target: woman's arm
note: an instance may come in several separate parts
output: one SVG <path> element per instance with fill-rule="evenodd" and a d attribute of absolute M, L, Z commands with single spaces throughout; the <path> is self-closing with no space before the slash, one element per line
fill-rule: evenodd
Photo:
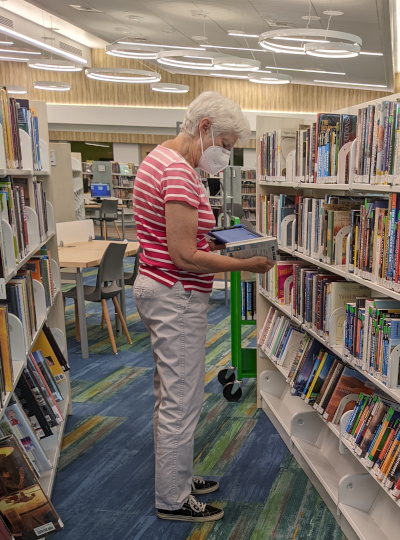
<path fill-rule="evenodd" d="M 198 210 L 186 203 L 171 201 L 165 204 L 166 231 L 168 248 L 170 256 L 174 264 L 179 268 L 189 272 L 202 273 L 213 273 L 229 271 L 247 271 L 259 273 L 265 273 L 274 266 L 274 262 L 264 257 L 254 257 L 246 259 L 238 259 L 226 256 L 218 255 L 197 250 Z"/>

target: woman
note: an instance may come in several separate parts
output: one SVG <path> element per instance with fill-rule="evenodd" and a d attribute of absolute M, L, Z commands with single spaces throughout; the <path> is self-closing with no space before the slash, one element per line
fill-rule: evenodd
<path fill-rule="evenodd" d="M 155 499 L 158 518 L 188 521 L 214 521 L 223 517 L 223 510 L 198 502 L 193 495 L 212 492 L 218 489 L 218 482 L 192 478 L 194 433 L 203 403 L 205 368 L 205 348 L 207 324 L 207 306 L 215 273 L 242 270 L 263 273 L 272 268 L 273 262 L 263 257 L 255 257 L 244 260 L 209 253 L 220 248 L 205 237 L 216 224 L 204 187 L 194 168 L 199 167 L 214 176 L 229 164 L 230 151 L 237 141 L 247 139 L 250 134 L 249 125 L 239 106 L 216 92 L 206 92 L 196 97 L 187 110 L 180 135 L 157 146 L 145 159 L 138 170 L 134 187 L 134 215 L 141 249 L 139 274 L 134 286 L 134 295 L 140 316 L 150 333 L 153 354 L 155 361 L 154 384 L 155 405 L 154 409 L 155 475 Z"/>

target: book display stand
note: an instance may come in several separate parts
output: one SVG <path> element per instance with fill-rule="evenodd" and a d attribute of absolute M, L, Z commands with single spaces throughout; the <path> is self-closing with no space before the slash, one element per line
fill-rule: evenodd
<path fill-rule="evenodd" d="M 54 213 L 52 203 L 54 188 L 49 175 L 50 167 L 46 102 L 30 102 L 30 106 L 34 107 L 37 112 L 40 135 L 44 138 L 39 141 L 42 167 L 40 171 L 33 170 L 32 143 L 29 134 L 20 129 L 20 134 L 23 169 L 6 169 L 3 130 L 0 126 L 0 169 L 1 181 L 6 176 L 16 177 L 26 183 L 30 201 L 32 205 L 36 202 L 34 188 L 35 179 L 40 176 L 47 199 L 44 211 L 47 221 L 47 235 L 41 235 L 40 218 L 32 206 L 25 205 L 25 212 L 27 224 L 28 240 L 24 256 L 17 261 L 14 246 L 15 240 L 11 226 L 3 219 L 1 223 L 0 237 L 3 250 L 4 276 L 0 280 L 0 300 L 7 299 L 6 285 L 38 250 L 44 247 L 51 253 L 52 290 L 49 298 L 42 283 L 33 278 L 33 294 L 35 306 L 36 329 L 29 341 L 26 340 L 26 331 L 22 321 L 12 313 L 8 313 L 8 327 L 13 373 L 13 390 L 14 392 L 24 369 L 27 365 L 27 361 L 45 324 L 52 330 L 53 335 L 65 358 L 67 353 L 64 312 L 61 291 L 61 286 Z M 51 464 L 51 469 L 41 473 L 39 481 L 47 496 L 51 497 L 67 415 L 71 413 L 71 396 L 68 372 L 65 372 L 66 380 L 61 381 L 58 387 L 64 399 L 58 404 L 64 421 L 53 429 L 53 435 L 39 441 L 46 454 Z M 0 414 L 2 415 L 10 400 L 13 392 L 6 392 Z"/>
<path fill-rule="evenodd" d="M 388 540 L 400 533 L 400 502 L 356 452 L 344 435 L 352 410 L 341 415 L 347 402 L 358 399 L 358 394 L 350 394 L 339 405 L 335 421 L 341 416 L 339 425 L 333 422 L 328 422 L 312 405 L 292 394 L 292 387 L 287 382 L 289 371 L 278 357 L 272 353 L 272 347 L 257 345 L 258 404 L 265 412 L 330 509 L 349 540 L 373 540 L 377 538 Z M 264 177 L 259 167 L 257 187 L 257 213 L 260 213 L 259 198 L 270 194 L 300 196 L 322 199 L 326 192 L 335 195 L 364 195 L 400 193 L 400 176 L 393 175 L 379 176 L 355 175 L 357 144 L 357 140 L 345 143 L 338 153 L 338 176 L 319 178 L 317 183 L 310 177 L 294 177 L 295 150 L 287 156 L 286 177 Z M 290 299 L 291 278 L 285 281 L 283 304 L 259 284 L 257 294 L 257 329 L 260 334 L 271 305 L 300 329 L 313 337 L 345 364 L 358 371 L 380 391 L 394 402 L 400 404 L 399 372 L 400 358 L 400 345 L 393 348 L 387 361 L 387 374 L 377 374 L 364 368 L 359 358 L 353 357 L 345 347 L 336 345 L 338 328 L 343 327 L 345 307 L 334 309 L 329 318 L 329 334 L 321 330 L 315 331 L 307 321 L 295 315 Z M 318 253 L 295 244 L 295 234 L 299 218 L 293 214 L 283 218 L 280 224 L 280 252 L 294 256 L 298 260 L 342 278 L 368 287 L 372 298 L 386 298 L 400 300 L 400 284 L 354 267 L 350 252 L 351 226 L 342 226 L 334 237 L 333 265 L 326 260 L 318 260 Z M 257 117 L 257 135 L 258 141 L 270 127 L 265 117 Z M 347 114 L 357 115 L 359 106 L 345 110 Z M 342 264 L 342 245 L 346 245 L 346 263 Z M 387 101 L 395 101 L 399 95 L 388 96 Z M 298 125 L 298 120 L 293 120 L 293 129 Z M 287 351 L 288 357 L 296 351 Z M 257 227 L 262 222 L 258 218 Z"/>

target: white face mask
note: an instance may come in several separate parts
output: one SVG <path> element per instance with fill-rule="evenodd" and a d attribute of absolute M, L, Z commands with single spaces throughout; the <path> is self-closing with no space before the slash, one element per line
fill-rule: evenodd
<path fill-rule="evenodd" d="M 206 172 L 213 176 L 217 174 L 228 166 L 230 161 L 230 151 L 223 148 L 214 144 L 214 140 L 212 127 L 211 126 L 212 145 L 204 151 L 203 149 L 202 136 L 200 131 L 200 138 L 202 154 L 199 161 L 198 166 Z"/>

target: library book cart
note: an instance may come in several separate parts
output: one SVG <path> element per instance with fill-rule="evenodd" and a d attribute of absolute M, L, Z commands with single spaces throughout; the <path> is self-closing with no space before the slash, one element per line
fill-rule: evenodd
<path fill-rule="evenodd" d="M 265 412 L 329 508 L 349 540 L 387 540 L 400 536 L 400 501 L 355 452 L 343 434 L 352 412 L 345 413 L 338 424 L 329 422 L 302 398 L 293 395 L 287 380 L 289 373 L 267 347 L 257 346 L 257 384 L 258 404 Z M 324 184 L 315 183 L 310 174 L 298 174 L 302 156 L 296 155 L 296 143 L 286 156 L 279 156 L 279 145 L 274 159 L 280 158 L 285 160 L 286 175 L 268 174 L 261 160 L 262 140 L 265 134 L 291 129 L 298 130 L 299 122 L 311 124 L 318 119 L 279 119 L 258 115 L 257 120 L 258 159 L 257 164 L 257 231 L 266 232 L 261 214 L 262 202 L 272 195 L 287 195 L 323 199 L 326 194 L 337 195 L 380 196 L 380 201 L 394 193 L 400 194 L 400 176 L 385 179 L 388 185 L 378 185 L 379 180 L 360 173 L 356 166 L 356 153 L 364 143 L 359 141 L 348 142 L 339 152 L 337 174 L 326 179 Z M 332 314 L 329 324 L 330 333 L 328 339 L 295 314 L 288 285 L 282 302 L 259 280 L 257 290 L 257 333 L 259 337 L 271 306 L 303 332 L 309 334 L 344 364 L 359 372 L 383 395 L 400 405 L 400 389 L 397 384 L 399 365 L 399 346 L 394 350 L 389 360 L 389 373 L 387 382 L 361 367 L 343 346 L 336 346 L 335 334 L 340 316 L 344 319 L 344 307 Z M 362 272 L 350 272 L 350 226 L 341 231 L 336 241 L 339 246 L 347 238 L 346 264 L 343 264 L 342 253 L 330 265 L 294 242 L 297 220 L 303 217 L 295 214 L 286 216 L 278 226 L 278 242 L 282 254 L 289 254 L 302 263 L 310 263 L 316 269 L 323 269 L 345 280 L 366 286 L 372 298 L 400 299 L 400 288 Z M 341 114 L 360 115 L 359 110 L 368 107 L 368 103 L 337 112 Z M 373 101 L 374 106 L 382 108 L 385 101 L 396 102 L 400 94 Z M 287 241 L 290 231 L 291 235 L 290 246 Z"/>
<path fill-rule="evenodd" d="M 52 182 L 49 153 L 49 141 L 46 102 L 30 101 L 30 107 L 35 109 L 38 119 L 41 165 L 40 170 L 36 170 L 33 158 L 31 136 L 21 128 L 19 132 L 21 142 L 22 168 L 8 170 L 3 135 L 3 126 L 0 126 L 0 181 L 7 176 L 12 176 L 18 186 L 23 184 L 29 193 L 30 206 L 25 206 L 28 236 L 26 255 L 16 260 L 13 241 L 13 232 L 11 226 L 2 218 L 0 233 L 1 246 L 3 251 L 3 269 L 4 277 L 0 279 L 0 300 L 5 301 L 7 293 L 7 284 L 40 248 L 44 248 L 50 252 L 54 287 L 50 304 L 46 306 L 45 289 L 41 282 L 33 279 L 33 288 L 37 327 L 30 342 L 26 342 L 26 334 L 21 320 L 9 312 L 8 326 L 13 372 L 13 390 L 27 365 L 27 360 L 45 323 L 50 329 L 65 358 L 67 358 L 67 351 L 64 314 L 62 298 L 55 221 L 52 201 L 55 196 L 55 188 Z M 70 384 L 67 371 L 65 380 L 60 382 L 58 387 L 64 399 L 58 404 L 64 421 L 52 429 L 53 435 L 39 441 L 51 464 L 51 470 L 40 474 L 39 483 L 50 499 L 54 483 L 67 416 L 72 413 Z M 34 182 L 41 182 L 46 195 L 47 233 L 40 229 L 40 217 L 35 210 Z M 7 392 L 0 414 L 2 416 L 13 392 Z"/>
<path fill-rule="evenodd" d="M 253 347 L 242 347 L 242 325 L 246 325 L 255 326 L 257 323 L 255 319 L 247 319 L 243 309 L 246 305 L 242 287 L 242 273 L 238 271 L 230 273 L 230 302 L 231 324 L 231 365 L 227 368 L 220 370 L 218 374 L 218 380 L 223 386 L 223 396 L 229 401 L 238 401 L 242 395 L 242 390 L 243 378 L 255 378 L 257 375 L 257 349 Z M 236 217 L 231 217 L 231 225 L 235 225 L 240 223 L 240 219 Z"/>

